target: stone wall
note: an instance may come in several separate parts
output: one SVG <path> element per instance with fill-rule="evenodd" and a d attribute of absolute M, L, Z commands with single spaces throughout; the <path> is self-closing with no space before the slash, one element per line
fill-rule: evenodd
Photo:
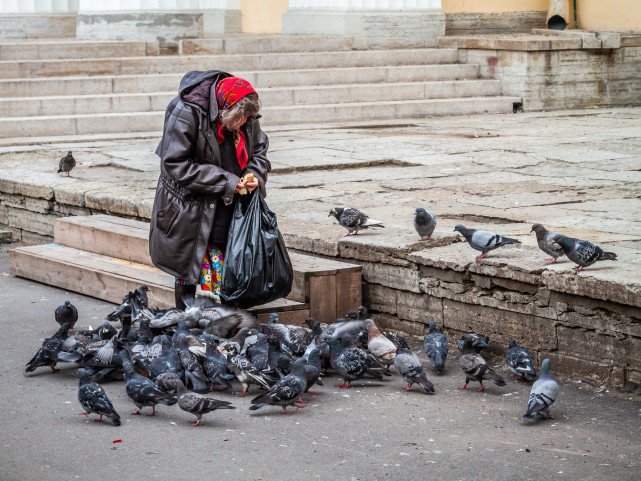
<path fill-rule="evenodd" d="M 501 80 L 503 95 L 522 97 L 525 111 L 576 109 L 581 108 L 641 105 L 641 36 L 583 32 L 566 32 L 563 36 L 545 35 L 524 35 L 513 38 L 447 37 L 439 39 L 439 47 L 459 47 L 461 63 L 481 64 L 481 77 Z"/>
<path fill-rule="evenodd" d="M 546 24 L 546 20 L 547 12 L 535 12 L 516 12 L 470 13 L 446 13 L 446 35 L 498 34 L 528 33 L 535 28 L 544 28 Z"/>

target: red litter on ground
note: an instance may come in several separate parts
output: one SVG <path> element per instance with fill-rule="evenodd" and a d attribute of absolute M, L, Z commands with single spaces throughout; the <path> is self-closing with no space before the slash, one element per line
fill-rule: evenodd
<path fill-rule="evenodd" d="M 122 439 L 116 439 L 118 440 L 114 440 L 113 443 L 122 443 Z"/>

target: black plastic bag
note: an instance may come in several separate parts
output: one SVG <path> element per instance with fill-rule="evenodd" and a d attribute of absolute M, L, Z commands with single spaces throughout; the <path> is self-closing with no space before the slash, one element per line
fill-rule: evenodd
<path fill-rule="evenodd" d="M 222 274 L 221 297 L 227 302 L 241 308 L 248 308 L 264 304 L 289 295 L 293 281 L 293 269 L 286 247 L 278 229 L 276 216 L 267 206 L 258 188 L 252 195 L 248 207 L 244 208 L 245 201 L 242 197 L 236 204 L 228 236 Z"/>

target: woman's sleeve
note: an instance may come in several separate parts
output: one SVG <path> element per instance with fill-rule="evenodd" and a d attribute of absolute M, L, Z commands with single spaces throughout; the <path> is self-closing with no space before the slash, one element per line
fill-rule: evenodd
<path fill-rule="evenodd" d="M 210 195 L 222 195 L 225 204 L 229 205 L 233 200 L 235 189 L 240 179 L 232 173 L 212 164 L 200 164 L 194 161 L 192 152 L 198 138 L 198 121 L 191 110 L 183 107 L 175 118 L 173 125 L 168 125 L 164 135 L 170 135 L 161 157 L 165 172 L 178 184 L 195 193 Z M 210 135 L 215 135 L 213 129 Z"/>
<path fill-rule="evenodd" d="M 249 159 L 248 163 L 245 170 L 246 173 L 253 173 L 258 180 L 260 189 L 263 196 L 266 196 L 266 192 L 265 185 L 267 181 L 268 174 L 271 170 L 271 164 L 267 157 L 267 153 L 269 146 L 269 141 L 267 136 L 260 127 L 260 122 L 256 119 L 252 128 L 253 142 L 253 154 Z"/>

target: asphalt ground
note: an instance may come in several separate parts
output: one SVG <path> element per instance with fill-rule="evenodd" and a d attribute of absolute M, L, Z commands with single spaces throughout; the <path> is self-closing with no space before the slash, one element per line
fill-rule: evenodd
<path fill-rule="evenodd" d="M 465 379 L 456 362 L 456 348 L 452 345 L 446 371 L 441 377 L 428 372 L 437 392 L 427 396 L 417 387 L 405 393 L 403 380 L 396 374 L 382 382 L 356 381 L 348 391 L 334 387 L 340 379 L 331 372 L 316 396 L 306 395 L 309 405 L 289 416 L 280 413 L 281 408 L 268 406 L 250 413 L 250 397 L 238 398 L 229 392 L 218 392 L 212 396 L 232 401 L 236 409 L 219 411 L 203 416 L 203 424 L 195 429 L 189 422 L 194 417 L 175 406 L 159 406 L 155 417 L 129 415 L 136 407 L 126 398 L 123 382 L 109 382 L 103 386 L 121 416 L 122 427 L 92 421 L 96 416 L 80 416 L 74 364 L 62 364 L 59 374 L 51 374 L 46 367 L 26 375 L 23 368 L 45 338 L 55 334 L 54 309 L 68 298 L 81 313 L 77 326 L 98 325 L 115 306 L 102 301 L 9 275 L 8 246 L 0 246 L 0 306 L 3 334 L 0 338 L 0 423 L 2 427 L 0 455 L 0 478 L 4 481 L 99 479 L 137 480 L 150 479 L 318 480 L 415 480 L 433 478 L 452 480 L 490 479 L 495 480 L 637 480 L 641 478 L 641 404 L 639 395 L 591 386 L 579 379 L 559 379 L 560 393 L 552 412 L 558 419 L 523 423 L 522 419 L 531 385 L 513 380 L 502 358 L 491 359 L 508 383 L 503 389 L 488 382 L 486 392 L 459 391 Z M 421 341 L 411 343 L 427 367 Z"/>

